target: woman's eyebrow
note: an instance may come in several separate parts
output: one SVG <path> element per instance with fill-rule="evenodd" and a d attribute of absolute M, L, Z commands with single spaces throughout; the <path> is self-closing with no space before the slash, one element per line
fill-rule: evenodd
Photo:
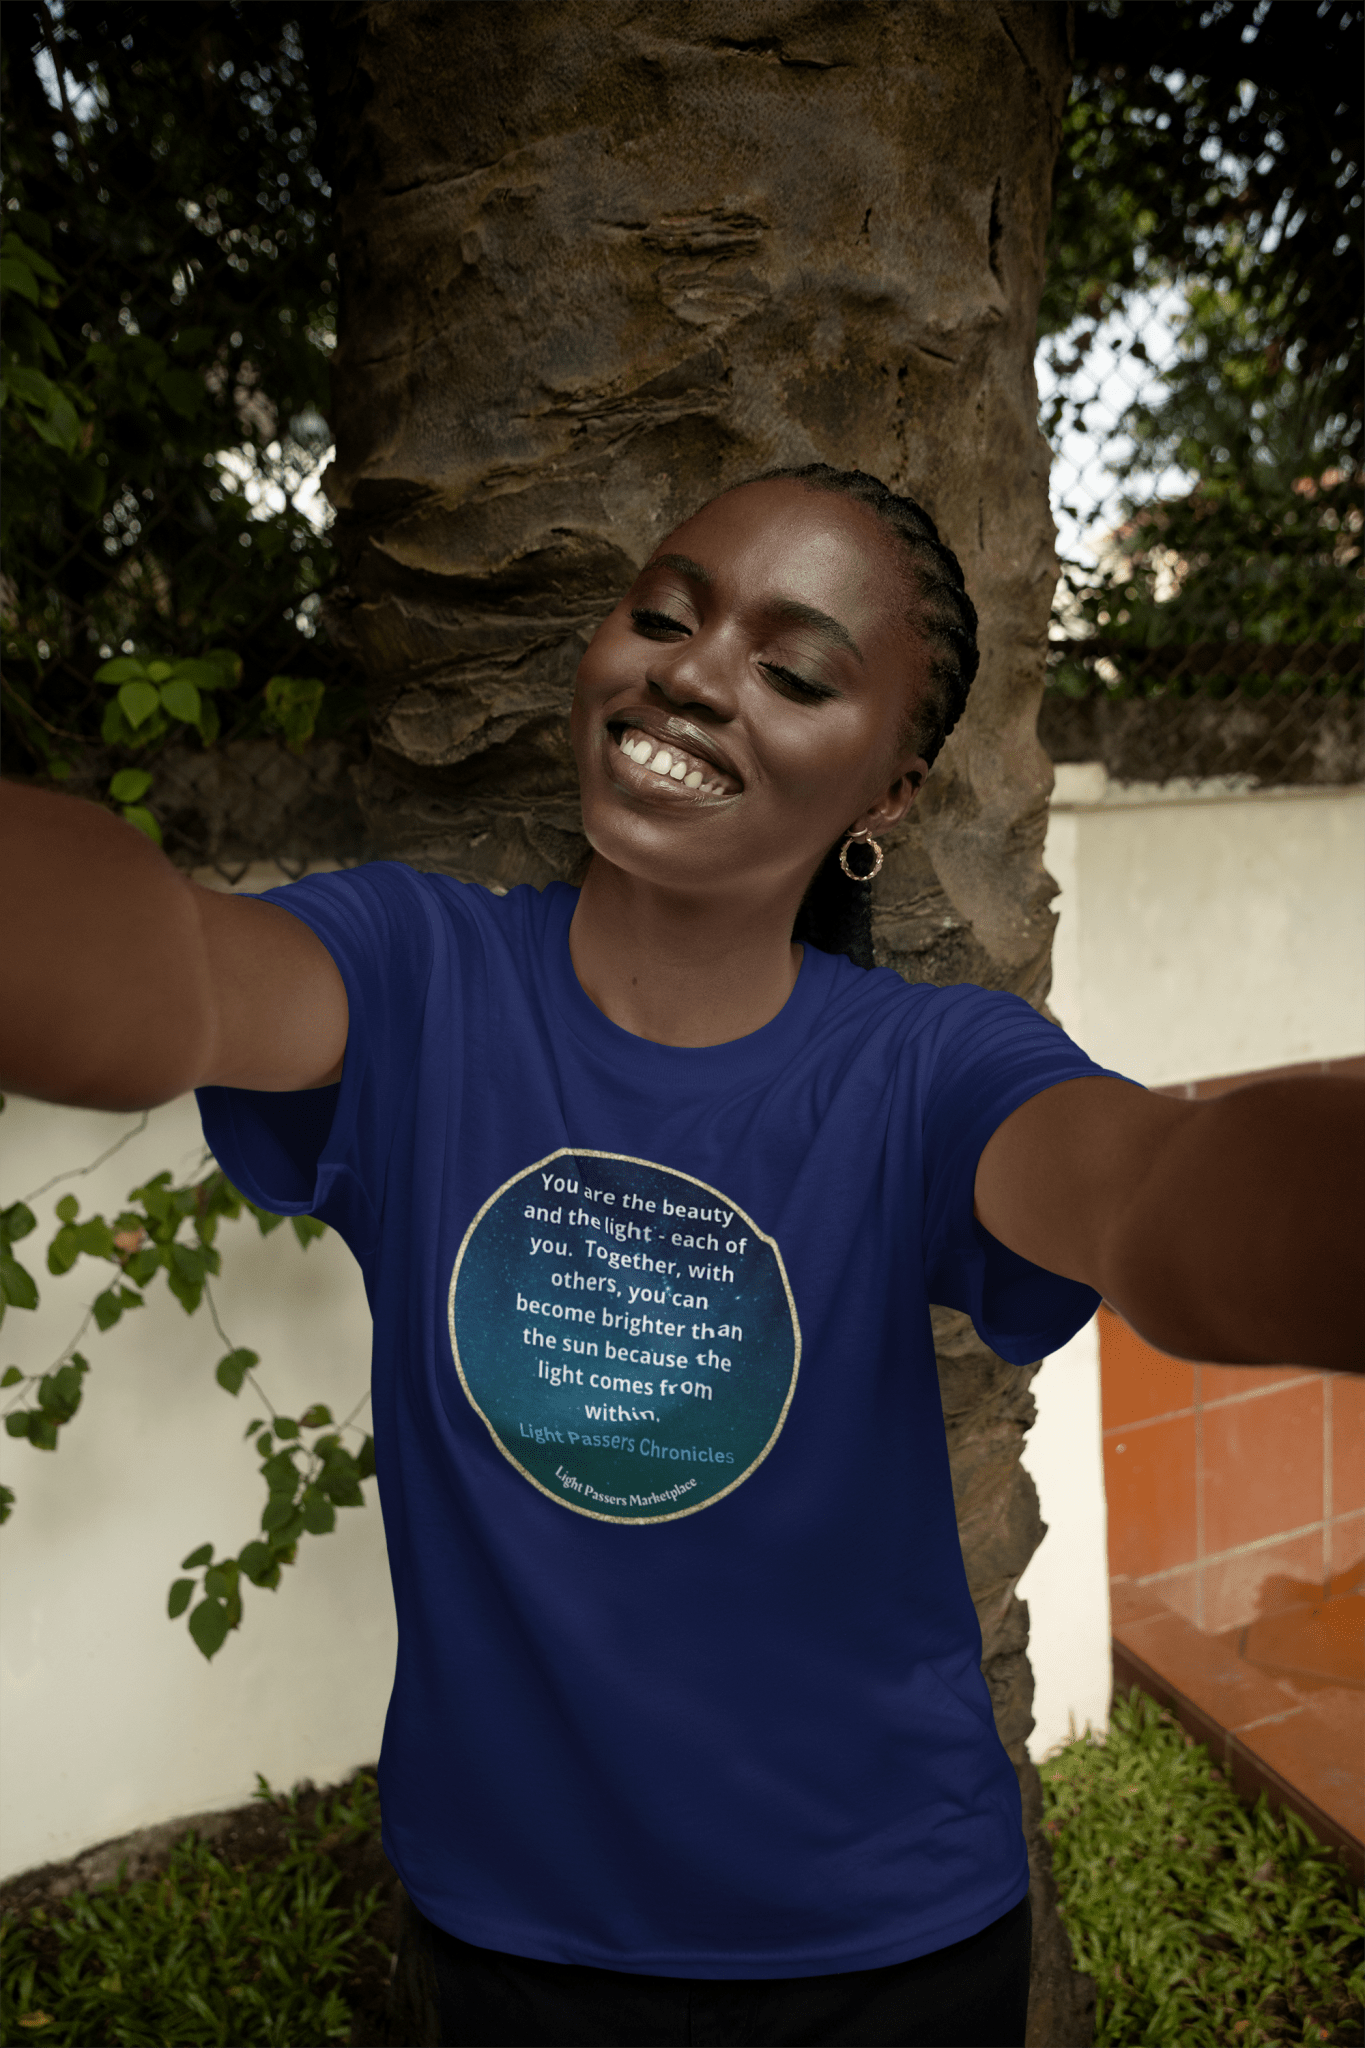
<path fill-rule="evenodd" d="M 777 599 L 765 608 L 782 621 L 810 626 L 853 654 L 862 664 L 863 658 L 857 644 L 847 630 L 838 620 L 816 608 L 793 599 Z"/>
<path fill-rule="evenodd" d="M 671 568 L 704 588 L 712 587 L 713 579 L 710 572 L 692 558 L 677 553 L 664 553 L 655 556 L 646 564 L 646 568 L 663 567 Z"/>
<path fill-rule="evenodd" d="M 859 648 L 846 628 L 836 619 L 817 608 L 794 599 L 778 598 L 763 608 L 773 616 L 785 622 L 807 625 L 821 632 L 828 638 L 851 653 L 862 663 L 864 659 Z M 682 554 L 664 553 L 651 558 L 646 568 L 669 567 L 704 588 L 712 588 L 713 579 L 709 571 L 694 559 Z"/>

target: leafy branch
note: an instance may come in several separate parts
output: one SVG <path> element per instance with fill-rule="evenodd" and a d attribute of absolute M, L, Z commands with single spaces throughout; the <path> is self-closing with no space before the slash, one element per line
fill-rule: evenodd
<path fill-rule="evenodd" d="M 77 1348 L 92 1325 L 103 1334 L 144 1303 L 158 1273 L 188 1315 L 204 1306 L 225 1350 L 215 1368 L 216 1383 L 235 1399 L 247 1385 L 267 1413 L 249 1422 L 245 1434 L 254 1444 L 266 1497 L 257 1534 L 233 1555 L 216 1559 L 213 1543 L 202 1543 L 183 1559 L 182 1575 L 170 1587 L 167 1612 L 173 1621 L 189 1609 L 188 1632 L 208 1659 L 242 1621 L 242 1583 L 273 1591 L 285 1566 L 296 1563 L 300 1538 L 332 1532 L 338 1508 L 364 1506 L 362 1482 L 374 1473 L 373 1442 L 355 1423 L 366 1394 L 339 1425 L 325 1403 L 312 1403 L 298 1418 L 279 1413 L 257 1376 L 258 1353 L 233 1341 L 224 1329 L 209 1283 L 221 1272 L 218 1226 L 252 1215 L 262 1236 L 275 1231 L 285 1219 L 252 1203 L 216 1169 L 178 1185 L 167 1169 L 129 1192 L 126 1206 L 111 1218 L 98 1213 L 82 1216 L 79 1198 L 67 1192 L 53 1206 L 57 1226 L 46 1248 L 46 1268 L 55 1278 L 69 1275 L 84 1257 L 115 1267 L 115 1276 L 90 1300 L 74 1337 L 44 1372 L 27 1374 L 10 1364 L 0 1376 L 0 1387 L 13 1396 L 3 1414 L 6 1433 L 41 1451 L 53 1451 L 81 1406 L 90 1360 Z M 9 1308 L 32 1311 L 40 1301 L 38 1283 L 13 1250 L 38 1227 L 27 1200 L 0 1210 L 0 1324 Z M 325 1233 L 325 1226 L 307 1215 L 289 1218 L 301 1248 Z M 0 1490 L 0 1522 L 8 1518 L 15 1496 L 7 1487 Z"/>

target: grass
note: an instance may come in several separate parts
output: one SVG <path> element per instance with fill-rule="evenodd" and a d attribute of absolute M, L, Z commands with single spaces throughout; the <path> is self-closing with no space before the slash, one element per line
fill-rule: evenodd
<path fill-rule="evenodd" d="M 1063 1915 L 1079 1968 L 1094 1977 L 1097 1989 L 1096 2048 L 1169 2043 L 1184 2048 L 1262 2048 L 1262 2044 L 1326 2042 L 1360 2048 L 1365 2001 L 1362 1898 L 1340 1861 L 1292 1814 L 1274 1815 L 1264 1797 L 1246 1809 L 1203 1748 L 1192 1745 L 1171 1716 L 1135 1689 L 1127 1702 L 1116 1702 L 1107 1738 L 1074 1741 L 1042 1766 L 1045 1817 Z"/>
<path fill-rule="evenodd" d="M 232 1862 L 191 1832 L 174 1847 L 164 1873 L 67 1896 L 3 1923 L 0 1968 L 0 2036 L 7 2044 L 31 2040 L 82 2048 L 92 2043 L 161 2048 L 163 2044 L 271 2044 L 271 2048 L 300 2048 L 353 2038 L 349 1991 L 359 1977 L 374 1973 L 377 1949 L 387 1977 L 388 1952 L 370 1926 L 382 1909 L 379 1885 L 361 1896 L 344 1878 L 348 1850 L 364 1852 L 378 1834 L 378 1798 L 373 1776 L 362 1772 L 337 1796 L 310 1801 L 306 1819 L 297 1794 L 278 1799 L 262 1779 L 259 1798 L 272 1802 L 280 1821 L 268 1861 Z M 337 1903 L 337 1889 L 353 1893 L 348 1904 Z"/>

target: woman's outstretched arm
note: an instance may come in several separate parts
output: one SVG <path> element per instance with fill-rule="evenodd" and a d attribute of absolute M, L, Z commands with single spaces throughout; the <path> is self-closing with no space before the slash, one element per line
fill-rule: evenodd
<path fill-rule="evenodd" d="M 321 1085 L 339 1077 L 347 1030 L 346 990 L 328 952 L 306 926 L 276 906 L 204 889 L 185 878 L 146 837 L 95 805 L 9 783 L 0 785 L 0 875 L 3 879 L 3 995 L 0 999 L 0 1088 L 57 1102 L 108 1109 L 146 1108 L 208 1082 L 277 1091 Z"/>
<path fill-rule="evenodd" d="M 984 1148 L 976 1178 L 976 1214 L 993 1236 L 1037 1265 L 1092 1285 L 1150 1344 L 1173 1355 L 1217 1363 L 1288 1363 L 1365 1373 L 1365 1082 L 1304 1077 L 1258 1083 L 1203 1103 L 1175 1101 L 1107 1077 L 1065 1082 L 1034 1097 L 1004 1122 Z"/>

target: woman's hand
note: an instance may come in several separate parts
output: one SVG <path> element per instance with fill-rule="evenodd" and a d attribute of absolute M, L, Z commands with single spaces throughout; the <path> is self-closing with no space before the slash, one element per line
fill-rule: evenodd
<path fill-rule="evenodd" d="M 1325 1077 L 1265 1081 L 1202 1103 L 1166 1099 L 1114 1078 L 1064 1082 L 1027 1101 L 997 1129 L 982 1153 L 975 1184 L 977 1218 L 998 1240 L 1037 1265 L 1094 1286 L 1150 1344 L 1169 1354 L 1213 1363 L 1297 1364 L 1365 1373 L 1365 1261 L 1365 1083 Z"/>
<path fill-rule="evenodd" d="M 107 1109 L 147 1108 L 203 1084 L 220 1083 L 271 1091 L 310 1088 L 339 1078 L 346 1041 L 348 1004 L 340 974 L 320 941 L 300 921 L 275 906 L 202 888 L 185 878 L 141 833 L 92 804 L 7 783 L 0 786 L 0 872 L 4 879 L 4 983 L 0 1006 L 0 1087 L 51 1101 Z"/>

